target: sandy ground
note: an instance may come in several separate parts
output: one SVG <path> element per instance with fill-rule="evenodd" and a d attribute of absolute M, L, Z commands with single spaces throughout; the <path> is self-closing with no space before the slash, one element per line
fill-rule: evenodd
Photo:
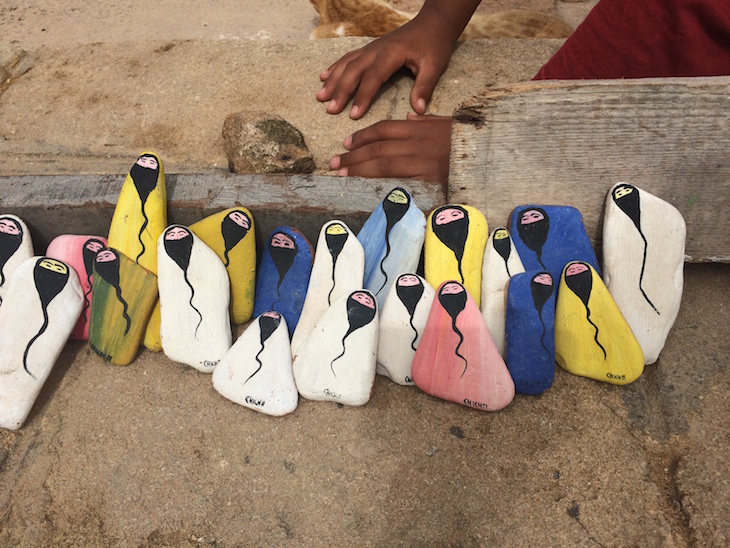
<path fill-rule="evenodd" d="M 488 414 L 441 401 L 378 377 L 371 402 L 359 409 L 302 400 L 296 412 L 277 421 L 229 402 L 214 392 L 209 377 L 144 350 L 130 367 L 109 367 L 83 343 L 68 344 L 25 425 L 19 432 L 0 431 L 0 544 L 24 546 L 349 545 L 364 546 L 724 546 L 730 542 L 730 454 L 727 356 L 730 352 L 730 269 L 725 265 L 688 265 L 682 309 L 660 360 L 632 385 L 619 388 L 568 375 L 558 368 L 553 388 L 540 397 L 519 397 L 503 412 Z M 171 173 L 225 172 L 219 132 L 225 115 L 246 105 L 280 113 L 303 130 L 320 169 L 355 123 L 327 116 L 313 98 L 318 87 L 317 70 L 363 41 L 304 43 L 317 18 L 306 0 L 268 2 L 120 2 L 91 4 L 66 0 L 10 2 L 0 4 L 1 43 L 25 49 L 34 59 L 33 68 L 0 95 L 0 175 L 55 173 L 124 173 L 140 148 L 155 144 Z M 431 108 L 445 114 L 480 86 L 528 79 L 560 44 L 503 41 L 460 47 Z M 382 117 L 406 115 L 409 78 L 395 79 L 363 125 Z M 586 3 L 535 2 L 517 4 L 564 13 L 585 13 Z M 512 7 L 505 0 L 482 9 Z"/>

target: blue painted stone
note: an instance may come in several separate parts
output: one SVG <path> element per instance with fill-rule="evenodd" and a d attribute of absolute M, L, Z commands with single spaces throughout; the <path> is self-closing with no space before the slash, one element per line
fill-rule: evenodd
<path fill-rule="evenodd" d="M 507 294 L 505 329 L 506 333 L 506 363 L 515 384 L 516 392 L 522 394 L 540 394 L 551 386 L 554 378 L 555 362 L 555 346 L 554 335 L 556 286 L 551 275 L 544 270 L 520 273 L 511 278 L 508 285 Z"/>
<path fill-rule="evenodd" d="M 390 288 L 399 275 L 410 272 L 415 272 L 418 266 L 424 241 L 426 220 L 422 211 L 416 206 L 407 190 L 397 187 L 390 191 L 386 197 L 376 208 L 365 223 L 357 237 L 363 247 L 365 255 L 364 287 L 374 294 L 378 302 L 378 308 L 382 307 Z"/>
<path fill-rule="evenodd" d="M 312 245 L 300 231 L 292 227 L 280 226 L 272 231 L 264 247 L 261 263 L 257 275 L 253 316 L 257 317 L 268 311 L 276 311 L 286 319 L 290 337 L 299 320 L 307 291 L 313 263 L 314 253 Z"/>
<path fill-rule="evenodd" d="M 600 274 L 597 258 L 585 229 L 580 212 L 575 208 L 568 206 L 523 205 L 514 209 L 510 216 L 510 234 L 526 271 L 535 270 L 547 270 L 555 280 L 559 280 L 565 265 L 569 262 L 576 260 L 589 263 Z"/>

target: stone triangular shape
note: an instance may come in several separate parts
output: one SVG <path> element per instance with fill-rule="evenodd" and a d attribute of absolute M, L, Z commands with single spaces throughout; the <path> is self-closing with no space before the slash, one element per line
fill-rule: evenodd
<path fill-rule="evenodd" d="M 234 402 L 259 412 L 275 416 L 280 416 L 293 412 L 298 405 L 298 394 L 292 370 L 292 357 L 289 342 L 289 336 L 285 319 L 278 312 L 266 312 L 252 322 L 225 355 L 216 367 L 212 376 L 213 386 L 221 395 Z"/>
<path fill-rule="evenodd" d="M 552 386 L 555 370 L 555 351 L 554 330 L 556 285 L 551 275 L 545 271 L 531 271 L 517 274 L 510 279 L 508 286 L 506 309 L 506 363 L 515 384 L 516 392 L 522 394 L 540 394 Z"/>
<path fill-rule="evenodd" d="M 644 358 L 642 350 L 631 329 L 596 271 L 588 263 L 577 261 L 567 264 L 561 277 L 556 306 L 555 329 L 555 350 L 557 363 L 568 372 L 596 380 L 620 385 L 630 383 L 639 378 L 644 369 Z"/>
<path fill-rule="evenodd" d="M 18 266 L 8 285 L 3 304 L 0 308 L 0 408 L 0 427 L 15 430 L 22 426 L 76 323 L 83 307 L 84 297 L 76 272 L 63 262 L 47 257 L 32 257 Z"/>
<path fill-rule="evenodd" d="M 488 236 L 488 224 L 483 214 L 477 209 L 468 205 L 450 204 L 435 209 L 428 217 L 424 249 L 425 278 L 434 287 L 438 287 L 445 281 L 456 281 L 464 284 L 479 308 L 481 300 L 481 281 L 483 256 Z"/>
<path fill-rule="evenodd" d="M 684 251 L 686 236 L 686 225 L 680 212 L 669 203 L 643 190 L 626 183 L 620 183 L 611 188 L 606 201 L 603 235 L 604 282 L 632 330 L 643 350 L 646 364 L 652 364 L 657 360 L 679 311 L 683 288 Z"/>
<path fill-rule="evenodd" d="M 293 370 L 299 393 L 307 399 L 336 402 L 347 405 L 358 406 L 369 402 L 375 377 L 378 329 L 377 301 L 368 290 L 359 290 L 342 297 L 330 306 L 294 356 Z"/>
<path fill-rule="evenodd" d="M 420 260 L 425 234 L 425 216 L 414 202 L 409 192 L 405 188 L 397 187 L 390 191 L 365 222 L 357 237 L 362 244 L 365 254 L 364 287 L 373 293 L 378 301 L 378 306 L 382 306 L 390 288 L 397 277 L 403 273 L 415 272 Z"/>
<path fill-rule="evenodd" d="M 401 274 L 390 289 L 380 314 L 379 327 L 377 365 L 376 372 L 402 385 L 414 385 L 411 370 L 412 362 L 424 331 L 436 292 L 426 280 L 415 274 Z"/>
<path fill-rule="evenodd" d="M 363 288 L 364 256 L 362 245 L 346 224 L 338 219 L 326 223 L 321 227 L 306 296 L 298 323 L 291 340 L 292 352 L 296 352 L 329 306 L 343 296 Z"/>
<path fill-rule="evenodd" d="M 501 226 L 493 231 L 487 242 L 484 254 L 482 269 L 481 304 L 480 309 L 483 317 L 498 350 L 503 357 L 505 356 L 505 307 L 507 286 L 511 277 L 525 270 L 507 229 Z"/>
<path fill-rule="evenodd" d="M 230 348 L 232 339 L 229 313 L 230 295 L 229 290 L 230 284 L 225 267 L 214 251 L 210 248 L 187 227 L 180 225 L 171 225 L 161 235 L 158 242 L 158 280 L 161 315 L 161 340 L 164 353 L 174 361 L 189 365 L 202 372 L 210 373 Z"/>
<path fill-rule="evenodd" d="M 107 247 L 107 239 L 101 236 L 81 235 L 60 235 L 52 240 L 46 251 L 47 256 L 63 261 L 74 269 L 78 275 L 84 295 L 84 307 L 77 323 L 71 335 L 72 340 L 88 340 L 90 311 L 92 295 L 93 275 L 93 266 L 97 253 Z"/>
<path fill-rule="evenodd" d="M 462 284 L 453 281 L 445 282 L 438 288 L 425 329 L 412 365 L 413 380 L 420 389 L 433 396 L 463 405 L 486 411 L 495 411 L 503 408 L 511 402 L 515 393 L 514 385 L 506 366 L 494 343 L 474 300 Z"/>

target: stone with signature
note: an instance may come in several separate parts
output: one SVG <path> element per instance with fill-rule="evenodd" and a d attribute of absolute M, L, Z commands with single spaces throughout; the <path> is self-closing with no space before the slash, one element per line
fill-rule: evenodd
<path fill-rule="evenodd" d="M 307 399 L 338 402 L 346 405 L 359 406 L 369 402 L 375 377 L 378 330 L 377 300 L 368 290 L 357 290 L 341 298 L 330 306 L 294 356 L 293 370 L 299 393 Z"/>
<path fill-rule="evenodd" d="M 164 353 L 172 360 L 189 365 L 203 372 L 210 373 L 230 348 L 232 338 L 229 312 L 230 294 L 230 284 L 225 266 L 214 251 L 204 243 L 187 227 L 180 225 L 171 225 L 161 235 L 158 242 L 158 279 L 161 316 L 161 340 Z"/>
<path fill-rule="evenodd" d="M 298 393 L 293 374 L 288 332 L 285 319 L 279 313 L 271 311 L 261 315 L 250 324 L 217 365 L 212 376 L 213 387 L 222 395 L 233 402 L 268 415 L 280 416 L 293 412 L 298 405 Z"/>

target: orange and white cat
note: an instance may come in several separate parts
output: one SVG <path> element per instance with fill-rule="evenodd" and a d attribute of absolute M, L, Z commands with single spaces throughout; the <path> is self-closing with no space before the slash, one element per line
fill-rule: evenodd
<path fill-rule="evenodd" d="M 377 37 L 398 28 L 413 18 L 415 14 L 397 10 L 383 0 L 309 0 L 320 15 L 320 22 L 311 35 L 314 39 L 350 36 L 364 36 Z M 570 26 L 557 16 L 543 12 L 524 10 L 507 10 L 490 14 L 478 14 L 473 17 L 461 35 L 460 40 L 479 38 L 566 38 L 574 31 Z"/>

